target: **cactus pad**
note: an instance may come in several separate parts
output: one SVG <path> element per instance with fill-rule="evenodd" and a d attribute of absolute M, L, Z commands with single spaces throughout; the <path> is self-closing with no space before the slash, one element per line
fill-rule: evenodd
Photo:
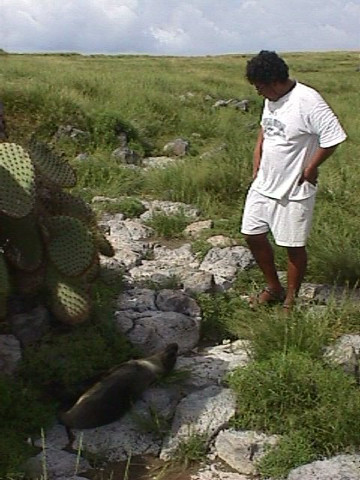
<path fill-rule="evenodd" d="M 59 271 L 63 274 L 70 277 L 82 275 L 92 264 L 96 253 L 95 244 L 91 233 L 86 228 L 80 220 L 66 216 L 55 216 L 48 219 L 46 224 L 50 237 L 49 243 L 47 247 L 50 259 Z"/>
<path fill-rule="evenodd" d="M 4 216 L 1 219 L 1 236 L 4 243 L 4 251 L 6 256 L 10 263 L 20 270 L 29 271 L 36 270 L 41 264 L 43 257 L 43 247 L 39 229 L 33 214 L 22 218 L 15 218 Z"/>
<path fill-rule="evenodd" d="M 61 187 L 73 187 L 76 183 L 76 175 L 74 170 L 68 163 L 55 153 L 46 145 L 34 139 L 30 140 L 29 148 L 30 156 L 36 168 L 39 172 L 43 179 L 51 184 L 55 184 Z"/>
<path fill-rule="evenodd" d="M 51 302 L 50 307 L 54 315 L 60 320 L 65 323 L 72 324 L 77 324 L 83 322 L 88 318 L 90 311 L 90 297 L 82 282 L 70 281 L 58 274 L 55 270 L 50 267 L 47 276 L 47 283 L 50 289 L 51 295 Z"/>
<path fill-rule="evenodd" d="M 48 212 L 52 215 L 70 216 L 80 220 L 87 225 L 96 225 L 96 216 L 90 205 L 81 198 L 60 190 L 54 190 L 56 191 L 49 192 L 45 201 L 45 206 Z"/>
<path fill-rule="evenodd" d="M 22 217 L 28 215 L 32 209 L 34 204 L 35 178 L 35 172 L 34 167 L 29 156 L 19 145 L 12 143 L 1 143 L 0 146 L 0 210 L 10 216 L 15 217 Z"/>

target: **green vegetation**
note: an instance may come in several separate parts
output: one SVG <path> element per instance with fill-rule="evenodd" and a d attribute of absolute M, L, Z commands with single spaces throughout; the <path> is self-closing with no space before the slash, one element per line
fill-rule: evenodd
<path fill-rule="evenodd" d="M 64 153 L 77 173 L 77 183 L 70 192 L 88 201 L 94 196 L 131 197 L 98 209 L 114 212 L 120 211 L 130 218 L 139 215 L 142 210 L 136 196 L 195 204 L 201 211 L 203 217 L 214 221 L 213 234 L 229 235 L 242 242 L 239 227 L 246 191 L 251 179 L 252 152 L 257 133 L 262 100 L 243 77 L 248 54 L 195 58 L 134 56 L 30 55 L 5 54 L 0 65 L 0 98 L 4 104 L 10 141 L 24 146 L 32 135 L 52 144 L 57 154 Z M 322 363 L 322 348 L 341 334 L 359 331 L 359 310 L 345 296 L 341 305 L 333 303 L 316 312 L 299 310 L 285 318 L 276 307 L 252 311 L 240 295 L 260 290 L 263 280 L 257 269 L 240 273 L 234 291 L 197 297 L 203 311 L 202 335 L 205 340 L 248 339 L 253 363 L 228 380 L 240 399 L 235 425 L 240 428 L 254 428 L 285 435 L 277 446 L 258 465 L 263 476 L 279 477 L 295 466 L 333 453 L 350 451 L 360 443 L 358 387 L 345 374 Z M 360 119 L 358 113 L 358 54 L 354 52 L 285 54 L 293 77 L 318 89 L 334 109 L 348 133 L 348 139 L 321 168 L 318 197 L 309 244 L 309 266 L 306 280 L 353 287 L 358 284 L 360 274 L 359 195 L 360 164 L 358 160 Z M 20 381 L 13 387 L 6 381 L 3 388 L 21 402 L 25 387 L 37 393 L 28 402 L 28 412 L 35 424 L 24 420 L 21 432 L 28 435 L 48 422 L 38 411 L 37 402 L 55 408 L 36 386 L 49 384 L 56 378 L 71 392 L 75 383 L 130 356 L 130 347 L 113 332 L 111 302 L 121 288 L 121 279 L 106 285 L 99 280 L 108 276 L 105 271 L 96 282 L 92 295 L 94 310 L 89 322 L 72 328 L 63 325 L 61 334 L 47 336 L 40 348 L 26 351 Z M 179 137 L 190 141 L 190 154 L 166 169 L 134 170 L 125 168 L 110 154 L 120 143 L 119 136 L 126 133 L 129 147 L 142 156 L 162 156 L 165 143 Z M 0 452 L 7 452 L 0 471 L 15 475 L 19 465 L 18 457 L 25 449 L 15 424 L 4 410 L 0 410 Z M 171 218 L 156 214 L 151 223 L 157 235 L 170 238 L 179 237 L 188 220 L 182 214 Z M 186 463 L 203 459 L 205 442 L 195 437 L 189 444 L 182 446 L 178 456 Z M 249 98 L 249 113 L 230 108 L 212 108 L 217 99 Z M 55 135 L 60 126 L 69 125 L 88 133 L 77 140 Z M 275 247 L 279 270 L 286 270 L 286 259 L 283 249 Z M 204 256 L 208 248 L 203 238 L 193 242 L 193 250 Z M 86 160 L 74 159 L 82 151 L 91 154 Z M 208 157 L 201 154 L 213 151 Z"/>
<path fill-rule="evenodd" d="M 182 441 L 178 446 L 174 455 L 175 463 L 180 464 L 183 468 L 187 468 L 190 465 L 194 463 L 198 463 L 203 460 L 204 460 L 207 452 L 207 448 L 208 438 L 206 434 L 196 433 L 192 433 L 188 439 Z"/>
<path fill-rule="evenodd" d="M 95 207 L 96 211 L 102 212 L 106 212 L 112 214 L 118 213 L 122 213 L 125 218 L 130 218 L 139 217 L 146 210 L 144 206 L 137 198 L 133 197 L 126 197 L 117 201 L 106 202 L 106 201 L 98 203 Z"/>
<path fill-rule="evenodd" d="M 260 462 L 259 469 L 264 476 L 287 474 L 287 470 L 303 462 L 307 463 L 314 459 L 335 454 L 345 450 L 355 450 L 360 442 L 360 396 L 355 380 L 345 376 L 340 369 L 326 367 L 320 362 L 303 353 L 291 351 L 285 354 L 280 352 L 275 353 L 266 360 L 256 361 L 245 368 L 237 370 L 228 380 L 237 395 L 238 407 L 234 424 L 237 428 L 258 430 L 270 433 L 283 434 L 291 438 L 291 442 L 286 438 Z M 287 450 L 291 457 L 283 454 Z"/>
<path fill-rule="evenodd" d="M 21 463 L 31 454 L 36 454 L 36 450 L 26 442 L 27 438 L 32 435 L 40 436 L 40 426 L 50 426 L 55 412 L 54 405 L 45 404 L 41 399 L 40 392 L 36 389 L 25 379 L 18 381 L 12 380 L 4 377 L 0 377 L 0 449 L 1 453 L 0 472 L 0 478 L 7 478 L 21 472 Z"/>
<path fill-rule="evenodd" d="M 77 326 L 58 325 L 36 345 L 27 347 L 23 351 L 23 358 L 20 365 L 17 378 L 11 380 L 0 377 L 0 448 L 2 454 L 0 464 L 0 478 L 9 478 L 21 470 L 21 464 L 27 456 L 38 453 L 38 449 L 29 446 L 25 441 L 30 436 L 39 437 L 42 428 L 50 426 L 55 419 L 59 408 L 74 400 L 88 385 L 86 381 L 127 360 L 136 353 L 126 339 L 116 331 L 113 321 L 114 302 L 119 294 L 119 282 L 106 286 L 101 280 L 97 280 L 94 286 L 93 296 L 94 300 L 94 310 L 88 322 Z"/>
<path fill-rule="evenodd" d="M 154 214 L 151 219 L 147 223 L 147 225 L 154 229 L 155 234 L 160 237 L 167 239 L 182 236 L 183 231 L 186 227 L 191 221 L 182 213 L 170 215 L 165 214 L 159 212 Z"/>

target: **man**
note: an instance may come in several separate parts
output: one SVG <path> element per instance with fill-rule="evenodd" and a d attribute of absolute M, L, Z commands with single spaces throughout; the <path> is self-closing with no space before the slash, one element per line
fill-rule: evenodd
<path fill-rule="evenodd" d="M 285 311 L 290 309 L 293 305 L 305 273 L 307 263 L 306 242 L 310 228 L 317 187 L 318 168 L 334 151 L 338 145 L 345 140 L 346 135 L 337 118 L 318 92 L 307 86 L 289 78 L 287 63 L 274 52 L 262 51 L 247 63 L 246 78 L 265 99 L 261 122 L 261 127 L 255 147 L 253 161 L 253 182 L 249 190 L 245 205 L 241 230 L 256 261 L 264 275 L 267 285 L 260 293 L 251 299 L 251 304 L 283 303 Z M 287 291 L 281 286 L 275 266 L 273 250 L 266 235 L 271 231 L 276 244 L 287 248 L 288 259 L 287 276 Z"/>

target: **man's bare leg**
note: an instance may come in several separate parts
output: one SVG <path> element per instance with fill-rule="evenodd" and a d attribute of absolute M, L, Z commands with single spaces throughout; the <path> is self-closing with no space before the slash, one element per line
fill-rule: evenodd
<path fill-rule="evenodd" d="M 267 234 L 260 234 L 258 235 L 246 235 L 245 238 L 248 245 L 259 267 L 263 273 L 268 287 L 276 294 L 282 295 L 283 288 L 280 282 L 275 265 L 273 249 L 267 237 Z M 266 303 L 271 301 L 272 299 L 271 295 L 265 290 L 258 299 L 258 303 Z"/>
<path fill-rule="evenodd" d="M 307 265 L 307 253 L 305 247 L 287 247 L 288 259 L 287 282 L 287 293 L 286 298 L 284 304 L 285 307 L 291 308 L 295 301 L 295 299 L 299 290 L 305 274 Z"/>

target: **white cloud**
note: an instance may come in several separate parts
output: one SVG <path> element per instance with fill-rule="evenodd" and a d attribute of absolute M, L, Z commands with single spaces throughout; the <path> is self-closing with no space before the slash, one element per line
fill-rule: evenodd
<path fill-rule="evenodd" d="M 360 13 L 360 0 L 298 0 L 294 3 L 287 0 L 183 0 L 61 0 L 1 0 L 0 31 L 0 48 L 10 51 L 68 51 L 108 53 L 191 54 L 196 55 L 241 52 L 254 52 L 264 48 L 282 51 L 298 51 L 332 49 L 357 49 L 360 43 L 359 23 Z"/>

